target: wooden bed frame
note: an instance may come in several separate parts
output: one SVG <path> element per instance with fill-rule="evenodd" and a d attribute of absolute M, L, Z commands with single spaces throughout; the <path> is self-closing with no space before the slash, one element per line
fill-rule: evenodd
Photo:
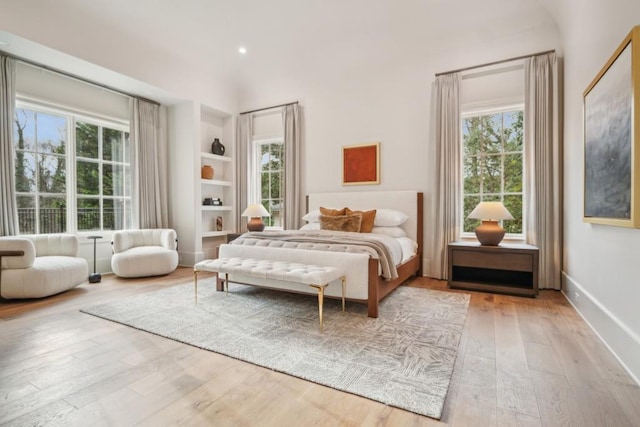
<path fill-rule="evenodd" d="M 403 226 L 408 236 L 415 240 L 418 246 L 416 254 L 397 267 L 398 278 L 391 280 L 387 280 L 378 275 L 379 269 L 379 260 L 371 258 L 368 262 L 368 300 L 350 299 L 348 300 L 367 304 L 369 317 L 377 318 L 380 301 L 412 276 L 422 276 L 423 240 L 423 214 L 424 210 L 423 193 L 414 191 L 391 191 L 375 192 L 364 192 L 317 193 L 306 196 L 307 212 L 320 206 L 324 206 L 337 208 L 347 206 L 353 209 L 370 209 L 377 208 L 398 209 L 394 202 L 398 194 L 402 200 L 415 199 L 415 205 L 411 206 L 411 212 L 407 212 L 409 219 Z M 219 291 L 223 290 L 223 280 L 217 279 L 217 287 Z"/>
<path fill-rule="evenodd" d="M 416 192 L 417 214 L 417 226 L 416 233 L 418 248 L 416 254 L 404 263 L 397 267 L 398 277 L 399 278 L 387 281 L 383 277 L 378 275 L 379 267 L 379 261 L 373 258 L 369 260 L 368 285 L 368 298 L 367 302 L 368 310 L 368 317 L 378 318 L 378 309 L 380 301 L 412 276 L 422 276 L 423 233 L 423 192 Z"/>

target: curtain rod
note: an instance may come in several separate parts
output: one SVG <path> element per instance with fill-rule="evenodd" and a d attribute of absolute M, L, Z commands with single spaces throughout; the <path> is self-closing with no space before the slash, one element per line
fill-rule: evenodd
<path fill-rule="evenodd" d="M 0 50 L 0 54 L 8 57 L 20 62 L 40 68 L 64 76 L 104 89 L 123 95 L 134 98 L 160 106 L 159 102 L 123 91 L 79 76 L 74 74 L 59 70 L 40 63 L 23 58 Z"/>
<path fill-rule="evenodd" d="M 435 76 L 437 77 L 441 75 L 456 73 L 489 66 L 510 62 L 518 60 L 551 53 L 555 53 L 555 50 L 550 50 L 527 55 L 520 56 L 502 60 L 467 67 L 445 72 L 436 73 Z"/>
<path fill-rule="evenodd" d="M 244 112 L 239 113 L 240 115 L 252 113 L 262 111 L 290 105 L 294 105 L 299 103 L 299 101 L 294 101 L 296 102 L 292 102 L 278 105 L 269 107 L 262 108 Z"/>

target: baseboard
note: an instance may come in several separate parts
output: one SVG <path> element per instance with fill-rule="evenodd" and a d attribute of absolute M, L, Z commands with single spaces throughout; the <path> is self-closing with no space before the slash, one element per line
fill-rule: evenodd
<path fill-rule="evenodd" d="M 431 271 L 431 260 L 428 258 L 422 258 L 422 275 L 424 276 L 428 276 L 428 272 L 429 274 Z"/>
<path fill-rule="evenodd" d="M 624 323 L 612 313 L 572 278 L 563 271 L 562 276 L 563 283 L 562 287 L 563 293 L 570 303 L 606 346 L 619 361 L 635 382 L 640 386 L 640 343 L 640 338 Z"/>
<path fill-rule="evenodd" d="M 185 266 L 192 267 L 198 262 L 204 259 L 204 252 L 200 251 L 201 252 L 189 252 L 179 251 L 179 260 L 178 264 L 181 266 Z"/>

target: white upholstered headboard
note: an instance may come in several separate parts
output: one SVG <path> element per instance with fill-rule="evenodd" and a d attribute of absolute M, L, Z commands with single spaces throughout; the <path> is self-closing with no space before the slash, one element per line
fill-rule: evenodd
<path fill-rule="evenodd" d="M 398 210 L 407 214 L 408 220 L 401 226 L 407 233 L 409 237 L 415 240 L 422 246 L 423 199 L 422 193 L 414 191 L 367 191 L 363 192 L 344 192 L 322 193 L 310 193 L 308 196 L 308 212 L 322 207 L 333 208 L 339 209 L 345 207 L 352 209 L 359 210 L 381 209 L 381 208 Z"/>

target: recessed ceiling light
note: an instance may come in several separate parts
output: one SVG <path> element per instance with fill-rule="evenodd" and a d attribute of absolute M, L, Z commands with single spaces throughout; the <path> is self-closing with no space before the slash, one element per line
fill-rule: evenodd
<path fill-rule="evenodd" d="M 241 54 L 245 54 L 247 53 L 247 49 L 245 47 L 241 46 L 240 48 L 239 46 L 238 52 Z"/>

